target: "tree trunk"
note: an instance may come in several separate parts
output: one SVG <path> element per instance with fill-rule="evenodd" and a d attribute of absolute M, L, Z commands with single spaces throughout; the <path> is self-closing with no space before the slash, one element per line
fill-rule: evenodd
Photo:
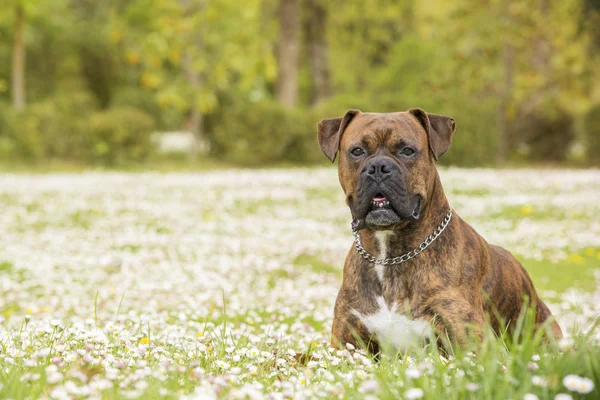
<path fill-rule="evenodd" d="M 15 9 L 15 35 L 12 59 L 12 95 L 13 105 L 15 109 L 20 110 L 24 108 L 26 100 L 25 89 L 25 47 L 23 35 L 24 27 L 24 10 L 22 5 L 18 4 Z"/>
<path fill-rule="evenodd" d="M 298 0 L 280 0 L 279 10 L 280 38 L 278 52 L 278 58 L 279 70 L 277 84 L 277 99 L 279 103 L 285 106 L 292 107 L 296 105 L 298 96 L 299 33 L 299 17 Z"/>
<path fill-rule="evenodd" d="M 504 74 L 501 98 L 497 111 L 498 137 L 498 149 L 496 157 L 497 164 L 501 164 L 507 160 L 509 145 L 509 131 L 508 115 L 513 87 L 514 68 L 514 49 L 511 44 L 505 43 L 503 49 L 502 55 L 504 68 Z"/>
<path fill-rule="evenodd" d="M 77 51 L 79 59 L 81 77 L 98 102 L 101 109 L 106 109 L 110 107 L 114 94 L 115 85 L 118 71 L 115 55 L 107 39 L 101 35 L 87 35 L 84 40 L 77 40 Z M 70 3 L 76 19 L 81 24 L 79 29 L 88 29 L 92 32 L 100 30 L 109 14 L 108 8 L 105 2 L 93 0 L 71 0 Z"/>
<path fill-rule="evenodd" d="M 189 124 L 193 137 L 193 143 L 189 153 L 190 162 L 197 160 L 198 156 L 200 143 L 204 135 L 203 128 L 203 116 L 199 109 L 198 101 L 196 97 L 201 88 L 200 75 L 198 71 L 194 70 L 191 56 L 187 52 L 184 56 L 184 65 L 186 76 L 193 93 L 190 103 L 190 113 Z"/>
<path fill-rule="evenodd" d="M 309 58 L 312 85 L 311 104 L 314 105 L 331 95 L 330 78 L 328 60 L 328 51 L 326 37 L 327 9 L 323 5 L 321 0 L 306 0 L 307 16 L 305 24 L 305 29 Z"/>
<path fill-rule="evenodd" d="M 189 39 L 192 47 L 183 53 L 183 65 L 185 74 L 190 87 L 192 90 L 192 96 L 190 100 L 190 116 L 188 120 L 188 125 L 193 137 L 193 142 L 189 154 L 189 161 L 192 162 L 198 159 L 200 144 L 204 137 L 204 119 L 199 107 L 197 96 L 201 89 L 202 85 L 202 74 L 193 67 L 193 53 L 202 53 L 203 43 L 200 32 L 194 31 Z M 203 2 L 193 2 L 189 0 L 180 0 L 184 18 L 190 18 L 196 13 L 200 13 L 204 5 Z"/>

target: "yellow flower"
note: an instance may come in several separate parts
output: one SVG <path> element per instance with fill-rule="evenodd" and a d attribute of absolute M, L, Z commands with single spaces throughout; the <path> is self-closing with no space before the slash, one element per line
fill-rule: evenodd
<path fill-rule="evenodd" d="M 591 248 L 586 248 L 584 252 L 587 257 L 593 257 L 596 253 L 595 249 Z"/>
<path fill-rule="evenodd" d="M 146 88 L 151 89 L 157 88 L 162 82 L 160 77 L 152 73 L 148 72 L 144 72 L 141 77 L 140 80 L 141 85 Z"/>
<path fill-rule="evenodd" d="M 154 56 L 152 57 L 150 57 L 149 62 L 151 66 L 155 68 L 159 68 L 162 64 L 162 62 L 161 58 Z"/>
<path fill-rule="evenodd" d="M 126 59 L 129 65 L 136 65 L 138 64 L 140 60 L 140 56 L 139 53 L 132 51 L 128 51 L 126 55 Z"/>
<path fill-rule="evenodd" d="M 572 263 L 579 264 L 583 264 L 585 260 L 584 259 L 583 257 L 578 254 L 572 254 L 568 257 L 567 261 Z"/>
<path fill-rule="evenodd" d="M 529 205 L 525 205 L 521 207 L 520 212 L 521 214 L 527 216 L 525 215 L 530 215 L 534 210 L 533 206 Z"/>
<path fill-rule="evenodd" d="M 111 42 L 115 43 L 119 43 L 121 40 L 123 36 L 122 32 L 117 29 L 115 29 L 111 31 L 109 35 Z"/>
<path fill-rule="evenodd" d="M 145 345 L 149 343 L 149 339 L 148 337 L 144 337 L 140 340 L 140 344 Z"/>
<path fill-rule="evenodd" d="M 173 49 L 169 51 L 168 56 L 170 62 L 174 64 L 179 64 L 181 57 L 181 52 L 177 49 Z"/>

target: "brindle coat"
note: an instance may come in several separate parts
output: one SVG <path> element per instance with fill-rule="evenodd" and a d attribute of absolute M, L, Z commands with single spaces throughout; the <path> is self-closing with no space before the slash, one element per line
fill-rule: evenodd
<path fill-rule="evenodd" d="M 377 298 L 383 296 L 387 304 L 403 304 L 407 307 L 404 312 L 416 319 L 428 319 L 439 334 L 456 343 L 463 344 L 468 340 L 470 326 L 484 328 L 488 317 L 495 332 L 512 331 L 522 309 L 525 296 L 535 306 L 537 326 L 552 316 L 549 309 L 539 297 L 526 270 L 507 250 L 487 243 L 474 229 L 455 212 L 448 226 L 436 241 L 420 255 L 400 265 L 386 266 L 381 281 L 378 276 L 374 265 L 362 257 L 353 246 L 346 257 L 342 286 L 336 301 L 332 333 L 332 345 L 368 343 L 371 351 L 376 354 L 379 349 L 377 340 L 356 315 L 356 310 L 365 316 L 377 312 Z M 391 160 L 403 176 L 408 190 L 421 198 L 419 220 L 404 219 L 392 227 L 394 234 L 387 237 L 387 257 L 396 257 L 414 249 L 440 225 L 449 208 L 436 167 L 435 162 L 450 146 L 455 124 L 452 118 L 426 113 L 418 108 L 405 112 L 384 114 L 368 113 L 352 110 L 343 117 L 320 121 L 318 128 L 319 142 L 324 153 L 333 162 L 339 150 L 339 179 L 352 213 L 359 208 L 357 199 L 359 176 L 368 160 L 377 157 Z M 373 228 L 367 227 L 359 232 L 363 246 L 370 254 L 378 255 L 380 248 Z M 409 158 L 397 156 L 398 146 L 411 145 L 417 152 Z M 366 149 L 366 156 L 358 160 L 348 152 L 358 144 Z M 557 322 L 551 322 L 550 327 L 556 338 L 563 336 Z M 477 329 L 473 332 L 481 338 L 483 330 Z"/>

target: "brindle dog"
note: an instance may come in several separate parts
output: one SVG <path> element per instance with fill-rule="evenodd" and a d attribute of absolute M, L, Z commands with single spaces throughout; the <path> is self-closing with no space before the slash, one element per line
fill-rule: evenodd
<path fill-rule="evenodd" d="M 474 229 L 454 212 L 444 231 L 419 255 L 399 265 L 381 265 L 369 261 L 353 247 L 348 253 L 344 267 L 343 282 L 336 301 L 332 333 L 334 347 L 348 343 L 355 345 L 368 344 L 371 352 L 378 353 L 384 341 L 397 349 L 402 349 L 427 335 L 432 326 L 438 337 L 447 337 L 452 342 L 464 345 L 472 333 L 481 340 L 487 319 L 497 334 L 514 328 L 526 300 L 535 308 L 537 328 L 551 317 L 551 312 L 538 295 L 526 270 L 507 250 L 487 243 Z M 389 113 L 364 113 L 358 110 L 349 110 L 343 117 L 323 120 L 318 125 L 318 141 L 324 153 L 333 163 L 339 150 L 339 179 L 365 251 L 381 259 L 397 257 L 417 248 L 430 235 L 440 228 L 450 209 L 434 162 L 449 149 L 455 128 L 455 120 L 449 117 L 427 113 L 420 109 L 412 109 L 407 112 Z M 563 335 L 558 324 L 553 320 L 549 325 L 554 337 L 559 338 Z"/>

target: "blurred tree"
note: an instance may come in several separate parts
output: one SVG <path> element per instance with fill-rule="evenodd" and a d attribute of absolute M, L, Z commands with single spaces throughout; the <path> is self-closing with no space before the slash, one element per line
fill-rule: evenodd
<path fill-rule="evenodd" d="M 0 103 L 9 105 L 0 115 L 2 147 L 35 157 L 69 157 L 82 142 L 89 146 L 89 115 L 99 112 L 106 121 L 135 109 L 156 120 L 158 130 L 186 129 L 211 146 L 214 153 L 235 160 L 250 160 L 256 152 L 252 140 L 272 137 L 273 148 L 295 149 L 297 160 L 308 160 L 314 141 L 310 119 L 340 115 L 348 108 L 360 107 L 367 111 L 396 111 L 416 106 L 456 117 L 459 131 L 444 162 L 477 165 L 514 158 L 561 161 L 576 140 L 593 148 L 596 123 L 583 124 L 582 115 L 600 105 L 600 0 L 576 0 L 557 2 L 546 0 L 459 0 L 455 1 L 375 0 L 368 2 L 333 0 L 223 0 L 107 0 L 5 0 L 0 8 Z M 227 143 L 229 129 L 235 127 L 237 144 Z M 251 118 L 253 122 L 228 123 L 227 118 Z M 265 120 L 262 132 L 244 133 L 244 127 L 260 129 Z M 140 130 L 135 131 L 143 148 L 147 143 Z M 70 113 L 72 107 L 86 112 Z M 260 159 L 276 161 L 265 154 Z"/>
<path fill-rule="evenodd" d="M 71 33 L 69 29 L 60 25 L 68 20 L 67 27 L 72 20 L 72 13 L 67 11 L 68 0 L 7 0 L 6 7 L 0 8 L 0 38 L 5 39 L 9 43 L 11 61 L 6 63 L 10 66 L 10 91 L 13 107 L 17 110 L 22 110 L 28 102 L 36 101 L 56 89 L 56 81 L 48 78 L 55 72 L 60 72 L 53 69 L 56 65 L 58 60 L 70 60 L 71 50 L 63 46 L 64 42 L 62 38 Z M 0 76 L 0 95 L 3 91 L 4 86 L 2 76 Z M 49 15 L 57 16 L 49 19 Z M 27 29 L 32 26 L 36 29 Z"/>
<path fill-rule="evenodd" d="M 277 83 L 277 98 L 280 103 L 285 106 L 292 107 L 296 106 L 298 95 L 298 81 L 299 59 L 299 25 L 300 27 L 298 0 L 280 0 L 278 12 L 280 35 L 278 47 L 278 65 L 279 69 Z"/>
<path fill-rule="evenodd" d="M 581 16 L 582 28 L 582 32 L 589 32 L 591 38 L 588 50 L 588 54 L 590 58 L 589 62 L 592 66 L 586 80 L 589 85 L 589 96 L 593 104 L 585 118 L 585 127 L 587 150 L 587 159 L 596 165 L 600 165 L 600 77 L 598 73 L 600 70 L 600 0 L 585 0 L 585 7 Z"/>
<path fill-rule="evenodd" d="M 196 70 L 193 65 L 194 53 L 202 53 L 202 38 L 199 33 L 193 34 L 193 32 L 188 48 L 183 50 L 183 66 L 190 88 L 196 93 L 200 92 L 203 78 L 202 73 Z M 199 141 L 204 137 L 204 131 L 203 116 L 199 106 L 197 96 L 192 96 L 190 100 L 190 107 L 189 128 L 196 140 L 190 153 L 190 157 L 193 159 L 197 158 L 198 154 Z M 203 3 L 194 4 L 189 0 L 180 0 L 184 18 L 190 18 L 194 14 L 202 11 Z"/>
<path fill-rule="evenodd" d="M 79 58 L 79 63 L 81 70 L 81 74 L 89 89 L 96 97 L 101 108 L 105 109 L 109 107 L 116 87 L 119 83 L 116 68 L 116 62 L 113 51 L 114 45 L 110 40 L 108 29 L 111 15 L 114 11 L 108 3 L 91 0 L 70 0 L 75 17 L 74 42 Z"/>
<path fill-rule="evenodd" d="M 25 78 L 26 58 L 24 37 L 25 21 L 25 5 L 23 1 L 15 1 L 13 6 L 15 15 L 14 30 L 14 37 L 12 61 L 12 95 L 13 105 L 16 110 L 20 110 L 24 108 L 26 99 L 25 88 Z"/>
<path fill-rule="evenodd" d="M 563 108 L 572 112 L 581 109 L 585 98 L 581 77 L 584 72 L 586 37 L 578 37 L 578 22 L 572 15 L 578 15 L 581 9 L 581 2 L 558 2 L 518 0 L 505 1 L 499 0 L 487 0 L 475 6 L 472 0 L 458 1 L 450 16 L 455 23 L 442 25 L 437 33 L 448 41 L 455 42 L 452 61 L 447 64 L 467 95 L 497 98 L 496 130 L 498 139 L 497 162 L 504 162 L 511 150 L 526 142 L 523 132 L 515 132 L 511 138 L 509 132 L 516 118 L 524 118 L 531 113 L 536 113 L 546 106 Z M 562 148 L 565 153 L 573 136 L 565 134 Z"/>
<path fill-rule="evenodd" d="M 597 166 L 600 166 L 600 104 L 598 104 L 587 113 L 585 120 L 585 126 L 587 133 L 587 160 Z"/>
<path fill-rule="evenodd" d="M 305 18 L 304 25 L 306 45 L 308 50 L 311 80 L 311 104 L 314 105 L 331 95 L 330 73 L 329 69 L 327 35 L 328 9 L 326 3 L 322 0 L 305 0 L 304 4 L 305 8 Z"/>
<path fill-rule="evenodd" d="M 262 0 L 252 0 L 244 3 L 244 8 L 235 0 L 214 2 L 199 0 L 181 0 L 177 2 L 167 2 L 160 0 L 140 0 L 131 3 L 126 7 L 119 23 L 112 30 L 121 35 L 125 46 L 127 61 L 140 69 L 139 82 L 143 89 L 153 94 L 162 110 L 174 109 L 187 115 L 189 127 L 196 133 L 197 140 L 205 140 L 203 133 L 203 116 L 213 112 L 218 106 L 218 96 L 221 91 L 228 90 L 237 93 L 247 102 L 251 93 L 264 97 L 264 82 L 275 79 L 276 64 L 271 47 L 269 27 L 261 25 Z"/>
<path fill-rule="evenodd" d="M 600 48 L 600 0 L 585 0 L 584 2 L 585 6 L 584 11 L 582 14 L 582 19 L 584 23 L 588 23 L 587 29 L 589 29 L 592 36 L 592 44 L 596 49 Z"/>
<path fill-rule="evenodd" d="M 385 65 L 389 59 L 390 51 L 403 35 L 414 32 L 414 7 L 413 0 L 398 1 L 394 0 L 373 0 L 368 3 L 336 0 L 328 2 L 328 8 L 333 11 L 329 14 L 327 36 L 331 51 L 330 58 L 335 61 L 332 71 L 332 78 L 335 90 L 357 93 L 364 90 L 368 90 L 368 81 L 373 72 L 373 68 Z"/>

